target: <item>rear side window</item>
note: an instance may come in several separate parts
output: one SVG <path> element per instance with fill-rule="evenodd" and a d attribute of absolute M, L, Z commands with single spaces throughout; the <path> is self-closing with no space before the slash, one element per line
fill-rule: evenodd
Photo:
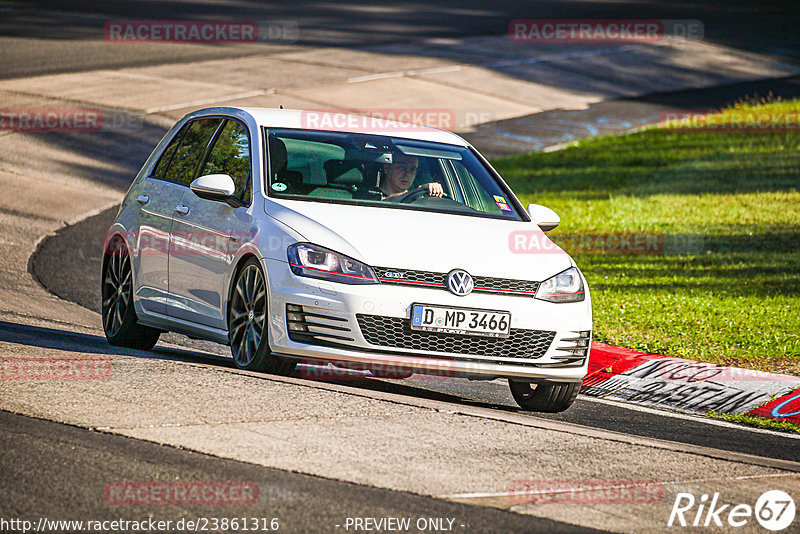
<path fill-rule="evenodd" d="M 163 176 L 166 179 L 187 184 L 191 183 L 213 135 L 222 122 L 218 117 L 209 119 L 199 119 L 191 122 L 187 131 L 178 144 L 170 163 Z"/>
<path fill-rule="evenodd" d="M 246 204 L 250 203 L 250 174 L 251 170 L 250 151 L 250 141 L 247 128 L 237 121 L 227 120 L 225 125 L 220 132 L 208 157 L 199 175 L 218 174 L 227 174 L 232 178 L 236 186 L 236 196 Z"/>
<path fill-rule="evenodd" d="M 164 178 L 174 155 L 177 147 L 183 137 L 191 124 L 192 123 L 186 123 L 172 139 L 163 153 L 152 175 L 160 178 Z"/>

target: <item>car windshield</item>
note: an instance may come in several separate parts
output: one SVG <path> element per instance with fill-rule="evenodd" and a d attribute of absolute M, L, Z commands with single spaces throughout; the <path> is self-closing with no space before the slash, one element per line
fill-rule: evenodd
<path fill-rule="evenodd" d="M 508 193 L 468 147 L 367 134 L 280 129 L 269 129 L 266 136 L 270 163 L 268 190 L 271 197 L 291 199 L 430 211 L 514 220 L 523 220 Z"/>

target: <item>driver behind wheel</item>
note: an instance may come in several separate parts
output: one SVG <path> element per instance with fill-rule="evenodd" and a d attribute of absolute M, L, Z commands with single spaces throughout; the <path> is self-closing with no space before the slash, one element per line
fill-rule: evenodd
<path fill-rule="evenodd" d="M 408 189 L 414 181 L 419 166 L 418 157 L 395 152 L 391 164 L 384 164 L 382 176 L 379 187 L 382 193 L 382 200 L 393 200 L 408 192 Z M 441 197 L 445 194 L 442 185 L 437 182 L 432 182 L 427 184 L 428 194 L 433 197 Z"/>

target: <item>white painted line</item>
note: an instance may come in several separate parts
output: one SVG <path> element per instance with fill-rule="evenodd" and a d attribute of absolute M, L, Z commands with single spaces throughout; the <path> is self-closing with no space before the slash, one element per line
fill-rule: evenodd
<path fill-rule="evenodd" d="M 268 93 L 269 91 L 259 90 L 227 95 L 212 99 L 180 103 L 168 106 L 147 109 L 143 112 L 146 114 L 151 114 L 174 110 L 189 107 L 197 107 L 226 101 L 263 95 Z"/>
<path fill-rule="evenodd" d="M 662 486 L 675 485 L 693 484 L 732 480 L 741 481 L 759 479 L 783 477 L 796 477 L 796 474 L 778 473 L 779 474 L 751 475 L 727 478 L 694 479 L 670 481 L 661 482 L 657 481 L 642 481 L 641 484 L 623 484 L 608 486 L 608 488 L 619 488 L 634 487 L 658 484 Z M 505 497 L 527 495 L 534 495 L 569 492 L 593 491 L 594 488 L 578 488 L 559 488 L 555 491 L 550 491 L 546 490 L 538 491 L 534 490 L 522 492 L 511 491 L 501 492 L 471 493 L 444 495 L 440 495 L 439 498 L 452 499 L 472 499 Z"/>
<path fill-rule="evenodd" d="M 733 423 L 723 420 L 713 419 L 699 415 L 694 415 L 660 409 L 644 407 L 636 404 L 593 397 L 585 395 L 580 395 L 578 399 L 601 404 L 604 404 L 640 412 L 678 419 L 689 420 L 696 422 L 700 422 L 711 425 L 752 432 L 772 435 L 777 437 L 781 437 L 793 439 L 800 439 L 800 434 L 787 432 L 781 432 L 747 426 L 746 425 Z"/>
<path fill-rule="evenodd" d="M 347 83 L 357 83 L 376 80 L 390 78 L 402 77 L 406 74 L 402 71 L 398 71 L 394 72 L 366 75 L 346 79 Z"/>
<path fill-rule="evenodd" d="M 416 75 L 433 74 L 453 72 L 457 72 L 463 70 L 464 65 L 459 64 L 455 65 L 441 67 L 434 67 L 423 69 L 406 71 L 406 75 L 412 76 Z"/>

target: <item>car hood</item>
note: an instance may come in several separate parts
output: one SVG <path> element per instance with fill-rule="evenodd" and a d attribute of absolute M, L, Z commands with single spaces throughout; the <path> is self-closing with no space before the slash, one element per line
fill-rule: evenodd
<path fill-rule="evenodd" d="M 473 275 L 533 280 L 543 280 L 574 265 L 569 256 L 555 244 L 533 223 L 502 220 L 410 210 L 347 205 L 322 202 L 266 199 L 265 212 L 293 229 L 309 242 L 340 252 L 373 266 L 444 272 L 460 267 Z"/>

